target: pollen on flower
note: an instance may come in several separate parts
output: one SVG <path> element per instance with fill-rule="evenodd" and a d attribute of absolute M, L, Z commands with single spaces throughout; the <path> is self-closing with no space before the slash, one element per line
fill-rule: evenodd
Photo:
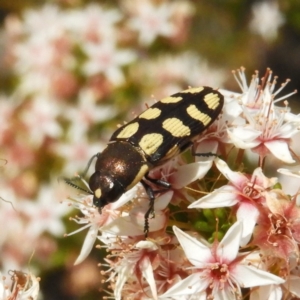
<path fill-rule="evenodd" d="M 217 286 L 220 289 L 224 289 L 224 283 L 226 283 L 230 277 L 228 265 L 219 263 L 218 263 L 211 265 L 211 272 L 210 276 L 212 281 L 212 285 L 211 287 L 212 289 L 215 284 L 215 281 L 217 281 L 221 284 Z"/>
<path fill-rule="evenodd" d="M 259 199 L 261 196 L 261 194 L 258 189 L 255 188 L 255 181 L 251 182 L 248 182 L 243 189 L 243 192 L 245 196 L 246 194 L 249 198 L 254 199 Z"/>

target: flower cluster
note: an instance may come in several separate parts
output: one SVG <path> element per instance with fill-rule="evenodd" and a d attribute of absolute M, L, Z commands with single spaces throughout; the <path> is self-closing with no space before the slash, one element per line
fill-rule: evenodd
<path fill-rule="evenodd" d="M 97 239 L 101 242 L 101 247 L 105 248 L 108 253 L 102 266 L 102 275 L 106 276 L 110 290 L 106 291 L 117 299 L 241 299 L 250 293 L 250 299 L 280 299 L 295 296 L 300 298 L 300 289 L 296 282 L 300 280 L 297 264 L 299 258 L 300 232 L 300 208 L 297 204 L 297 193 L 293 195 L 285 193 L 280 183 L 279 175 L 272 177 L 264 175 L 268 160 L 276 161 L 278 166 L 294 162 L 293 153 L 291 149 L 293 138 L 300 129 L 300 116 L 292 113 L 285 99 L 283 107 L 277 106 L 278 102 L 288 96 L 275 99 L 286 83 L 276 92 L 276 79 L 269 68 L 261 81 L 258 72 L 255 73 L 248 88 L 243 67 L 234 75 L 242 89 L 242 94 L 221 90 L 225 97 L 225 104 L 222 114 L 209 129 L 206 133 L 200 136 L 194 145 L 196 153 L 217 153 L 218 157 L 197 156 L 195 162 L 189 162 L 188 157 L 181 156 L 150 172 L 149 177 L 162 179 L 171 183 L 171 188 L 161 192 L 155 201 L 155 217 L 149 220 L 150 230 L 148 237 L 144 237 L 144 215 L 148 208 L 148 198 L 141 185 L 137 185 L 126 193 L 116 202 L 105 206 L 100 214 L 92 204 L 91 196 L 78 195 L 70 198 L 83 215 L 76 217 L 75 221 L 89 229 L 80 254 L 75 263 L 81 263 L 88 255 Z M 252 164 L 244 163 L 252 159 Z"/>
<path fill-rule="evenodd" d="M 151 46 L 159 40 L 175 47 L 185 42 L 182 36 L 187 36 L 188 26 L 182 26 L 193 16 L 193 6 L 185 1 L 173 3 L 169 1 L 156 2 L 151 0 L 137 1 L 127 1 L 123 0 L 120 7 L 93 4 L 65 9 L 53 4 L 48 4 L 24 11 L 20 16 L 10 15 L 5 19 L 5 27 L 0 37 L 5 49 L 0 55 L 1 72 L 0 117 L 0 155 L 1 177 L 5 178 L 1 183 L 1 220 L 7 224 L 5 233 L 0 240 L 1 262 L 4 271 L 11 269 L 19 269 L 27 264 L 29 256 L 34 252 L 34 259 L 43 261 L 57 249 L 57 243 L 54 238 L 61 237 L 66 230 L 61 219 L 71 211 L 56 201 L 59 197 L 55 191 L 57 184 L 56 178 L 63 176 L 72 176 L 82 168 L 90 157 L 101 150 L 105 146 L 100 137 L 107 142 L 107 136 L 117 125 L 109 121 L 122 113 L 136 100 L 131 90 L 135 90 L 138 98 L 148 97 L 146 86 L 158 95 L 161 93 L 155 81 L 140 83 L 140 77 L 151 65 L 155 66 L 162 54 L 150 50 Z M 174 92 L 193 83 L 184 73 L 175 79 L 170 76 L 174 70 L 165 69 L 166 79 L 161 81 L 162 86 L 172 88 Z M 194 62 L 197 56 L 193 53 L 185 54 L 179 52 L 171 57 L 180 61 L 184 55 L 181 68 L 187 68 L 192 64 L 200 69 L 208 67 L 205 60 Z M 146 19 L 148 24 L 146 29 L 135 25 L 141 22 L 146 25 Z M 140 68 L 138 61 L 143 58 L 145 69 Z M 153 70 L 152 76 L 158 76 L 159 70 Z M 204 77 L 198 79 L 199 86 Z M 156 85 L 156 92 L 150 85 Z M 220 76 L 220 83 L 225 79 Z M 168 54 L 166 60 L 171 59 Z"/>
<path fill-rule="evenodd" d="M 16 299 L 17 300 L 25 300 L 30 299 L 34 300 L 38 299 L 39 287 L 39 278 L 37 278 L 33 275 L 29 273 L 29 274 L 19 271 L 11 271 L 9 283 L 7 280 L 7 278 L 0 273 L 0 298 L 4 300 Z"/>
<path fill-rule="evenodd" d="M 57 187 L 57 178 L 63 176 L 71 177 L 82 170 L 89 158 L 103 149 L 110 135 L 120 121 L 136 105 L 134 113 L 143 110 L 152 93 L 158 99 L 192 86 L 222 87 L 226 78 L 225 71 L 210 66 L 189 41 L 198 44 L 190 35 L 191 21 L 199 12 L 195 1 L 145 0 L 124 0 L 87 3 L 83 1 L 56 0 L 6 17 L 0 36 L 1 49 L 0 54 L 1 75 L 0 84 L 0 168 L 1 174 L 0 219 L 5 226 L 1 233 L 0 244 L 2 275 L 9 270 L 20 270 L 29 264 L 36 274 L 42 269 L 66 265 L 73 259 L 60 238 L 66 230 L 63 220 L 75 206 L 84 214 L 72 219 L 82 226 L 76 232 L 85 228 L 89 230 L 77 263 L 87 258 L 96 240 L 100 240 L 110 253 L 106 258 L 106 276 L 116 298 L 156 298 L 168 295 L 175 284 L 195 273 L 193 263 L 189 263 L 171 229 L 171 225 L 200 235 L 211 243 L 218 237 L 220 241 L 230 226 L 237 220 L 240 225 L 231 232 L 241 233 L 240 244 L 248 251 L 255 249 L 253 242 L 262 243 L 264 231 L 258 227 L 272 221 L 270 232 L 275 232 L 267 241 L 281 249 L 281 257 L 289 255 L 289 273 L 284 274 L 271 265 L 280 266 L 280 261 L 256 259 L 254 250 L 252 263 L 282 278 L 290 277 L 285 284 L 274 286 L 275 291 L 291 288 L 298 277 L 296 259 L 292 262 L 289 253 L 297 250 L 296 220 L 297 206 L 287 206 L 294 197 L 290 185 L 279 186 L 288 176 L 277 178 L 265 178 L 265 156 L 272 157 L 290 163 L 295 157 L 289 150 L 298 127 L 298 117 L 289 112 L 288 106 L 280 109 L 274 106 L 274 83 L 266 82 L 259 86 L 257 73 L 248 89 L 242 72 L 239 77 L 243 95 L 223 91 L 226 101 L 223 114 L 195 144 L 195 153 L 217 153 L 232 169 L 243 173 L 234 172 L 220 159 L 198 156 L 192 163 L 187 156 L 178 157 L 150 173 L 152 177 L 167 180 L 173 187 L 157 196 L 155 207 L 155 218 L 150 219 L 150 233 L 147 242 L 144 237 L 144 215 L 149 205 L 148 196 L 139 184 L 116 202 L 105 207 L 101 214 L 93 207 L 90 196 L 73 197 L 74 207 L 59 204 L 59 200 L 67 197 Z M 285 19 L 276 5 L 253 6 L 254 21 L 250 25 L 251 30 L 270 40 L 274 39 Z M 35 278 L 20 271 L 12 271 L 12 286 L 4 279 L 0 286 L 0 298 L 9 299 L 37 298 L 37 287 Z M 253 162 L 253 150 L 260 169 L 254 170 L 240 167 L 244 153 Z M 274 198 L 280 199 L 281 211 L 289 210 L 277 221 L 277 210 L 266 205 Z M 278 239 L 278 232 L 283 231 L 284 224 L 289 227 L 286 247 Z M 252 189 L 261 193 L 258 201 L 251 201 Z M 203 38 L 204 51 L 207 44 L 204 35 L 197 31 L 197 35 Z M 68 239 L 68 243 L 73 252 L 79 251 Z M 266 253 L 271 252 L 267 245 L 259 247 Z M 233 180 L 239 174 L 242 186 Z M 212 250 L 218 252 L 219 247 L 215 241 Z M 298 169 L 291 176 L 298 181 Z M 238 196 L 230 200 L 230 190 Z M 205 14 L 209 11 L 203 6 L 200 13 Z M 249 214 L 249 218 L 244 219 L 245 207 Z M 281 174 L 292 174 L 282 168 Z M 236 166 L 231 163 L 236 154 Z M 266 286 L 256 291 L 260 291 L 273 286 Z M 77 226 L 68 221 L 67 226 Z M 226 196 L 219 199 L 220 192 Z M 224 185 L 226 177 L 229 187 Z M 209 193 L 216 187 L 215 194 Z"/>

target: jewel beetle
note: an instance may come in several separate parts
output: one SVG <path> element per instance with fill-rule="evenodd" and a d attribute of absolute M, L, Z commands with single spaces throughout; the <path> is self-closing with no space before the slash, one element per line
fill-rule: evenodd
<path fill-rule="evenodd" d="M 93 159 L 97 158 L 95 169 L 89 180 L 90 191 L 93 195 L 93 204 L 101 210 L 107 204 L 117 201 L 121 195 L 138 183 L 142 183 L 150 199 L 149 208 L 145 215 L 145 235 L 147 236 L 149 229 L 148 218 L 154 211 L 155 193 L 148 182 L 167 188 L 171 185 L 163 180 L 151 179 L 147 173 L 152 169 L 163 164 L 184 151 L 192 145 L 194 139 L 215 121 L 221 112 L 224 102 L 224 98 L 222 94 L 213 88 L 204 86 L 189 89 L 176 93 L 157 102 L 131 121 L 120 127 L 113 133 L 107 146 L 102 152 L 93 156 L 88 165 L 87 170 Z M 70 180 L 66 180 L 68 184 L 76 187 Z"/>

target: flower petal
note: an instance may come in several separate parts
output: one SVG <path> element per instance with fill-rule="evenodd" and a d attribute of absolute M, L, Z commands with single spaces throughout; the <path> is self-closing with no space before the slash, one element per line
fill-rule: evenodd
<path fill-rule="evenodd" d="M 296 170 L 298 171 L 294 171 L 287 169 L 283 168 L 279 168 L 278 170 L 277 168 L 277 172 L 278 172 L 285 175 L 297 178 L 298 179 L 300 179 L 300 171 Z"/>
<path fill-rule="evenodd" d="M 226 233 L 222 240 L 219 244 L 217 248 L 217 254 L 219 258 L 223 257 L 223 259 L 226 259 L 226 262 L 230 262 L 234 260 L 237 256 L 241 239 L 243 227 L 242 222 L 236 222 L 236 223 L 232 225 Z"/>
<path fill-rule="evenodd" d="M 300 287 L 299 283 L 300 277 L 298 276 L 290 275 L 288 281 L 284 284 L 289 291 L 294 294 L 298 297 L 300 297 Z"/>
<path fill-rule="evenodd" d="M 154 209 L 155 213 L 155 217 L 153 218 L 149 218 L 148 223 L 149 221 L 149 228 L 150 232 L 152 232 L 160 230 L 165 227 L 167 220 L 167 213 L 162 210 L 157 210 L 155 205 Z M 129 214 L 130 218 L 130 222 L 141 230 L 144 231 L 145 221 L 145 214 L 148 208 L 144 209 L 146 208 L 141 206 L 136 206 L 131 210 Z M 127 235 L 131 236 L 133 234 L 129 232 L 131 231 L 127 231 Z M 124 228 L 122 228 L 123 232 Z"/>
<path fill-rule="evenodd" d="M 233 128 L 227 129 L 228 136 L 229 136 L 232 143 L 238 148 L 245 149 L 252 148 L 256 147 L 260 143 L 256 138 L 261 135 L 261 132 L 253 129 L 242 127 L 236 127 L 238 128 Z"/>
<path fill-rule="evenodd" d="M 158 248 L 156 244 L 150 241 L 146 240 L 144 240 L 138 242 L 137 243 L 135 246 L 136 248 L 141 249 L 146 249 L 150 251 L 154 251 L 158 250 Z"/>
<path fill-rule="evenodd" d="M 237 118 L 242 112 L 243 111 L 241 106 L 236 99 L 234 99 L 235 96 L 239 98 L 240 94 L 231 92 L 232 91 L 219 90 L 225 97 L 226 105 L 224 105 L 224 109 L 223 109 L 226 114 L 232 116 L 233 118 Z"/>
<path fill-rule="evenodd" d="M 254 170 L 251 181 L 263 188 L 266 189 L 274 185 L 278 182 L 278 178 L 276 177 L 269 178 L 265 176 L 261 168 L 259 167 Z"/>
<path fill-rule="evenodd" d="M 189 205 L 188 208 L 212 208 L 225 207 L 229 207 L 234 205 L 239 202 L 238 201 L 235 194 L 236 189 L 232 186 L 227 185 L 220 188 L 215 190 L 215 191 L 208 195 L 203 197 Z"/>
<path fill-rule="evenodd" d="M 114 289 L 114 295 L 116 300 L 121 300 L 122 294 L 122 290 L 124 285 L 132 270 L 132 265 L 128 264 L 127 264 L 119 270 L 116 283 Z"/>
<path fill-rule="evenodd" d="M 280 286 L 276 285 L 269 285 L 265 286 L 262 286 L 257 289 L 252 290 L 250 296 L 250 300 L 266 300 L 264 299 L 273 300 L 282 300 L 282 290 Z"/>
<path fill-rule="evenodd" d="M 203 244 L 195 238 L 187 234 L 175 226 L 173 226 L 173 230 L 186 255 L 187 259 L 195 266 L 201 267 L 203 263 L 205 263 L 210 260 L 212 256 L 210 248 Z"/>
<path fill-rule="evenodd" d="M 125 193 L 115 202 L 111 203 L 111 209 L 115 210 L 121 207 L 126 203 L 132 200 L 137 195 L 138 191 L 138 185 L 136 185 Z"/>
<path fill-rule="evenodd" d="M 285 280 L 277 276 L 249 265 L 238 265 L 235 267 L 235 271 L 232 275 L 236 278 L 235 279 L 241 286 L 246 288 L 249 287 L 260 286 L 272 284 L 280 284 L 285 282 Z"/>
<path fill-rule="evenodd" d="M 243 183 L 248 181 L 247 177 L 243 175 L 243 174 L 239 172 L 235 172 L 230 169 L 226 162 L 218 158 L 216 158 L 215 161 L 215 163 L 220 172 L 233 184 L 236 186 L 241 186 Z"/>
<path fill-rule="evenodd" d="M 220 289 L 215 292 L 217 293 L 214 293 L 214 298 L 212 299 L 217 300 L 221 300 L 236 299 L 236 298 L 232 290 L 230 289 Z"/>
<path fill-rule="evenodd" d="M 294 163 L 295 161 L 292 157 L 289 150 L 287 142 L 282 140 L 272 140 L 274 141 L 265 142 L 264 144 L 273 155 L 280 160 L 287 163 Z"/>
<path fill-rule="evenodd" d="M 299 132 L 299 119 L 298 121 L 297 119 L 298 123 L 291 123 L 289 122 L 284 124 L 279 128 L 278 132 L 278 136 L 282 137 L 283 138 L 290 138 L 292 137 Z"/>
<path fill-rule="evenodd" d="M 173 196 L 174 192 L 173 190 L 170 190 L 165 192 L 159 196 L 155 198 L 155 211 L 157 211 L 164 210 L 169 204 Z M 147 204 L 147 210 L 149 205 L 149 200 Z"/>
<path fill-rule="evenodd" d="M 131 218 L 131 216 L 122 216 L 115 220 L 114 220 L 108 224 L 101 227 L 101 231 L 109 234 L 121 236 L 134 236 L 143 235 L 143 227 L 137 226 L 137 223 L 133 222 Z"/>
<path fill-rule="evenodd" d="M 88 256 L 91 251 L 97 237 L 99 227 L 95 224 L 92 224 L 87 234 L 82 247 L 79 255 L 74 264 L 75 265 L 79 264 L 80 263 Z"/>
<path fill-rule="evenodd" d="M 259 215 L 259 212 L 257 208 L 253 205 L 249 203 L 243 202 L 242 202 L 239 207 L 237 211 L 237 220 L 243 222 L 243 228 L 242 237 L 241 241 L 240 246 L 245 246 L 249 241 L 252 235 L 254 227 L 255 227 L 257 219 Z"/>
<path fill-rule="evenodd" d="M 196 180 L 199 179 L 203 178 L 211 167 L 212 165 L 212 161 L 198 161 L 200 162 L 196 162 L 180 166 L 177 171 L 171 176 L 170 182 L 172 182 L 172 187 L 176 189 L 179 189 L 186 186 L 187 185 Z"/>
<path fill-rule="evenodd" d="M 143 277 L 145 278 L 149 285 L 152 295 L 153 298 L 152 299 L 156 300 L 157 298 L 157 292 L 156 285 L 154 277 L 153 270 L 151 263 L 148 256 L 145 256 L 140 263 L 140 267 L 142 271 Z"/>
<path fill-rule="evenodd" d="M 205 290 L 209 284 L 209 281 L 204 278 L 202 279 L 200 273 L 196 273 L 192 274 L 186 278 L 178 282 L 170 288 L 167 292 L 162 295 L 159 296 L 159 298 L 163 298 L 172 297 L 172 299 L 176 296 L 189 295 L 193 294 L 198 293 Z"/>

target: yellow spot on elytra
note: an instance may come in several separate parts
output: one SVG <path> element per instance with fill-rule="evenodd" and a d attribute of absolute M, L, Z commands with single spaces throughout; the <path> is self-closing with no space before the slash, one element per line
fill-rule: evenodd
<path fill-rule="evenodd" d="M 161 110 L 157 108 L 150 108 L 148 109 L 139 115 L 139 118 L 149 119 L 148 120 L 157 118 L 161 113 Z"/>
<path fill-rule="evenodd" d="M 159 147 L 163 142 L 163 137 L 161 134 L 155 133 L 150 133 L 152 134 L 147 134 L 143 136 L 139 143 L 139 145 L 144 152 L 148 155 L 151 155 L 156 152 Z"/>
<path fill-rule="evenodd" d="M 102 193 L 101 189 L 99 187 L 98 189 L 94 191 L 94 196 L 99 199 L 101 197 Z"/>
<path fill-rule="evenodd" d="M 139 126 L 138 122 L 134 122 L 136 123 L 132 123 L 125 126 L 120 132 L 117 137 L 118 138 L 128 138 L 135 134 L 138 130 Z"/>
<path fill-rule="evenodd" d="M 204 90 L 204 87 L 196 87 L 194 88 L 190 88 L 181 92 L 182 93 L 190 93 L 192 94 L 199 93 Z"/>
<path fill-rule="evenodd" d="M 205 95 L 204 100 L 209 108 L 214 110 L 215 109 L 220 105 L 220 99 L 218 95 L 213 93 L 208 93 L 210 94 Z"/>
<path fill-rule="evenodd" d="M 160 100 L 160 102 L 168 104 L 166 103 L 176 103 L 182 100 L 184 98 L 180 97 L 174 97 L 171 96 L 164 98 Z"/>
<path fill-rule="evenodd" d="M 189 127 L 184 125 L 182 121 L 177 118 L 167 118 L 163 123 L 163 128 L 172 134 L 173 136 L 178 137 L 189 136 L 191 132 Z"/>
<path fill-rule="evenodd" d="M 139 182 L 140 182 L 145 175 L 149 170 L 149 168 L 147 164 L 143 164 L 145 165 L 142 165 L 139 171 L 134 179 L 127 188 L 128 190 L 134 186 Z"/>
<path fill-rule="evenodd" d="M 191 105 L 187 108 L 187 112 L 192 118 L 197 120 L 201 122 L 205 125 L 209 124 L 211 121 L 211 117 L 208 115 L 204 113 L 203 114 L 200 110 L 199 111 L 195 105 Z"/>

